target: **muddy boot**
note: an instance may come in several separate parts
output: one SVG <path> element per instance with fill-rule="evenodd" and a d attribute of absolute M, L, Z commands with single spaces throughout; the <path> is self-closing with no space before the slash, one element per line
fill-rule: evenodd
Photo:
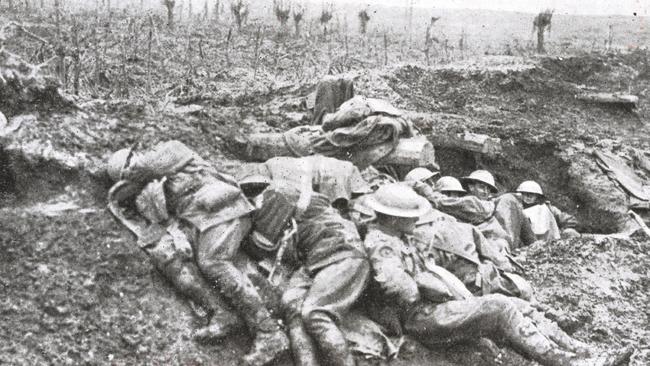
<path fill-rule="evenodd" d="M 262 366 L 267 364 L 289 351 L 290 345 L 289 339 L 286 335 L 280 328 L 274 319 L 269 318 L 258 326 L 256 335 L 250 351 L 243 358 L 244 364 L 248 366 Z"/>
<path fill-rule="evenodd" d="M 207 326 L 197 329 L 192 335 L 193 339 L 198 342 L 209 342 L 224 338 L 226 336 L 232 333 L 237 329 L 242 328 L 243 322 L 238 317 L 231 313 L 223 312 L 225 313 L 213 315 Z"/>
<path fill-rule="evenodd" d="M 619 350 L 612 350 L 604 352 L 597 356 L 589 358 L 576 360 L 570 366 L 618 366 L 627 365 L 635 349 L 631 346 L 627 346 Z"/>
<path fill-rule="evenodd" d="M 343 334 L 328 314 L 317 311 L 313 311 L 308 316 L 303 317 L 304 325 L 318 347 L 319 353 L 326 364 L 340 366 L 355 366 L 355 360 L 349 351 L 346 340 Z"/>
<path fill-rule="evenodd" d="M 291 349 L 294 362 L 295 365 L 306 366 L 319 366 L 317 351 L 314 342 L 306 331 L 301 320 L 298 319 L 289 324 L 289 333 L 291 344 Z"/>

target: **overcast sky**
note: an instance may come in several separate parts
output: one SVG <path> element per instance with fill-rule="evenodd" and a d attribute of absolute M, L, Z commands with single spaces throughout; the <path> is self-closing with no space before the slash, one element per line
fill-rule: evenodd
<path fill-rule="evenodd" d="M 439 8 L 468 9 L 485 9 L 514 11 L 536 13 L 543 9 L 550 8 L 555 9 L 556 14 L 578 14 L 601 15 L 616 14 L 631 15 L 636 12 L 638 16 L 650 16 L 650 0 L 415 0 L 416 7 Z M 330 0 L 334 2 L 361 3 L 392 5 L 407 4 L 409 0 L 363 0 L 359 1 L 349 0 Z"/>

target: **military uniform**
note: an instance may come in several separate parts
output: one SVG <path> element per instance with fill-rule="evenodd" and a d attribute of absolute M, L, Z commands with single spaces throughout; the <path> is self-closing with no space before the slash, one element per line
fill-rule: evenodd
<path fill-rule="evenodd" d="M 270 242 L 277 241 L 283 229 L 293 219 L 296 223 L 297 229 L 294 252 L 301 267 L 292 277 L 283 297 L 287 321 L 289 325 L 296 362 L 303 364 L 314 364 L 316 359 L 315 354 L 305 355 L 311 341 L 301 333 L 306 333 L 312 338 L 323 357 L 332 365 L 354 365 L 354 360 L 349 352 L 343 334 L 336 324 L 360 296 L 366 286 L 369 274 L 369 266 L 360 238 L 353 224 L 345 220 L 331 206 L 327 196 L 307 190 L 300 190 L 293 186 L 282 182 L 275 182 L 262 193 L 261 207 L 256 211 L 253 238 L 264 238 Z"/>
<path fill-rule="evenodd" d="M 141 191 L 126 182 L 117 182 L 110 191 L 108 207 L 118 221 L 131 230 L 137 236 L 137 244 L 150 258 L 155 268 L 182 294 L 204 309 L 207 313 L 212 322 L 219 323 L 219 334 L 204 328 L 207 336 L 222 336 L 235 327 L 238 321 L 237 317 L 230 313 L 229 308 L 202 276 L 194 260 L 193 252 L 187 237 L 187 227 L 168 216 L 161 181 L 152 181 Z M 134 216 L 127 215 L 127 206 L 134 202 L 138 215 Z M 203 333 L 201 329 L 197 334 Z"/>
<path fill-rule="evenodd" d="M 482 337 L 506 341 L 516 350 L 544 365 L 572 365 L 578 360 L 574 352 L 585 352 L 586 346 L 572 339 L 556 327 L 549 326 L 545 321 L 539 328 L 531 319 L 543 320 L 541 314 L 525 316 L 522 310 L 530 312 L 534 311 L 522 300 L 509 298 L 499 294 L 492 294 L 460 300 L 441 301 L 441 299 L 429 296 L 418 279 L 418 273 L 427 271 L 426 261 L 413 259 L 424 256 L 412 254 L 418 250 L 397 233 L 389 228 L 375 226 L 370 229 L 364 243 L 369 253 L 376 285 L 388 303 L 392 302 L 397 309 L 405 332 L 416 337 L 424 343 L 429 345 L 476 340 Z"/>
<path fill-rule="evenodd" d="M 229 297 L 246 322 L 251 331 L 276 335 L 280 328 L 268 311 L 252 283 L 232 262 L 234 255 L 239 251 L 242 240 L 249 233 L 251 226 L 250 214 L 254 209 L 242 192 L 233 178 L 220 172 L 182 143 L 178 141 L 168 141 L 159 144 L 141 154 L 135 154 L 120 172 L 121 179 L 143 185 L 156 179 L 165 179 L 164 192 L 170 212 L 181 221 L 191 226 L 193 230 L 192 241 L 195 258 L 202 273 L 208 280 L 213 281 L 223 295 Z M 282 349 L 282 337 L 278 336 L 278 347 Z M 253 352 L 255 357 L 262 356 L 259 352 Z M 258 359 L 248 359 L 253 363 L 257 363 Z M 255 348 L 260 345 L 256 341 Z"/>
<path fill-rule="evenodd" d="M 434 209 L 419 220 L 414 235 L 414 242 L 418 250 L 428 256 L 432 256 L 436 264 L 451 272 L 463 282 L 472 293 L 479 294 L 499 293 L 510 296 L 515 296 L 530 299 L 532 295 L 532 288 L 529 283 L 518 275 L 502 271 L 493 263 L 501 263 L 508 260 L 500 253 L 494 252 L 488 241 L 476 227 L 470 224 L 459 222 L 451 216 Z"/>
<path fill-rule="evenodd" d="M 297 158 L 291 157 L 278 157 L 272 158 L 263 163 L 246 165 L 237 176 L 263 175 L 273 180 L 283 181 L 296 187 L 309 186 L 315 191 L 328 197 L 332 203 L 341 200 L 349 201 L 354 194 L 361 194 L 369 192 L 370 188 L 355 165 L 350 162 L 318 155 Z"/>
<path fill-rule="evenodd" d="M 494 249 L 505 254 L 523 245 L 530 245 L 534 240 L 534 236 L 530 227 L 530 223 L 523 213 L 523 207 L 517 198 L 511 194 L 505 194 L 492 200 L 483 200 L 475 196 L 449 197 L 441 193 L 432 191 L 431 187 L 416 183 L 413 188 L 432 203 L 433 207 L 456 218 L 461 221 L 475 225 L 489 241 Z"/>
<path fill-rule="evenodd" d="M 536 240 L 549 241 L 561 238 L 561 232 L 568 229 L 575 229 L 577 225 L 577 221 L 574 216 L 563 212 L 558 208 L 552 205 L 548 202 L 544 202 L 525 207 L 523 212 L 530 221 L 532 230 L 535 236 Z"/>

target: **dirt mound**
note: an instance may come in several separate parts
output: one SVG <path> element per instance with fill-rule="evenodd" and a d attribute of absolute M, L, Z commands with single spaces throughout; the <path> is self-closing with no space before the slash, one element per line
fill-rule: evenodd
<path fill-rule="evenodd" d="M 636 365 L 645 365 L 650 363 L 650 332 L 647 314 L 642 310 L 647 308 L 650 280 L 648 269 L 650 264 L 650 242 L 645 238 L 641 240 L 625 240 L 609 238 L 582 238 L 566 241 L 555 241 L 551 243 L 532 247 L 526 250 L 528 261 L 526 267 L 528 276 L 536 286 L 537 296 L 541 302 L 552 306 L 564 313 L 563 319 L 572 319 L 572 325 L 564 324 L 576 328 L 574 336 L 583 340 L 616 349 L 631 344 L 638 350 L 631 364 Z"/>
<path fill-rule="evenodd" d="M 0 185 L 4 190 L 3 229 L 0 235 L 0 284 L 3 294 L 0 309 L 4 326 L 0 331 L 0 362 L 11 364 L 55 363 L 60 364 L 237 364 L 249 341 L 245 333 L 218 345 L 196 345 L 188 334 L 203 321 L 160 279 L 147 259 L 103 209 L 107 182 L 101 178 L 101 165 L 109 152 L 138 142 L 144 146 L 168 139 L 179 139 L 211 159 L 221 169 L 231 173 L 240 162 L 223 151 L 224 137 L 236 132 L 280 131 L 299 123 L 307 112 L 306 99 L 314 84 L 295 87 L 279 87 L 249 92 L 234 90 L 213 96 L 203 95 L 154 101 L 100 100 L 80 104 L 82 109 L 66 115 L 42 109 L 26 117 L 8 113 L 9 119 L 22 118 L 19 128 L 2 142 Z M 602 139 L 616 137 L 616 150 L 631 146 L 647 150 L 650 133 L 644 123 L 648 104 L 641 103 L 637 113 L 584 104 L 572 98 L 580 83 L 622 89 L 615 79 L 629 67 L 639 69 L 644 61 L 637 55 L 585 56 L 584 66 L 580 58 L 527 60 L 501 57 L 436 68 L 406 65 L 384 70 L 362 70 L 354 72 L 357 93 L 387 99 L 403 109 L 446 113 L 437 125 L 420 126 L 426 135 L 468 131 L 501 138 L 502 153 L 492 157 L 451 148 L 436 151 L 444 174 L 463 175 L 476 168 L 488 168 L 496 173 L 498 186 L 510 191 L 522 180 L 536 179 L 543 185 L 552 201 L 567 211 L 578 214 L 585 231 L 614 232 L 627 207 L 627 196 L 599 170 L 588 151 L 595 148 L 614 149 Z M 571 317 L 560 318 L 582 339 L 616 346 L 632 342 L 639 350 L 633 364 L 648 364 L 647 320 L 640 315 L 648 299 L 648 241 L 614 241 L 586 238 L 530 248 L 526 267 L 541 300 L 551 307 L 558 307 Z M 466 345 L 440 350 L 424 350 L 411 339 L 403 349 L 397 365 L 493 364 L 496 355 Z M 523 365 L 526 360 L 499 349 L 501 365 Z M 650 84 L 641 72 L 631 80 L 632 92 L 642 92 Z"/>

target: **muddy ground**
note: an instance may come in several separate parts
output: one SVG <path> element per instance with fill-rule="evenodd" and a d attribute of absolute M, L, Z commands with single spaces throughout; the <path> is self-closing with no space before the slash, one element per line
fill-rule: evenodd
<path fill-rule="evenodd" d="M 0 363 L 23 365 L 50 364 L 116 364 L 237 365 L 250 340 L 244 333 L 220 343 L 204 345 L 191 341 L 190 332 L 202 323 L 202 319 L 162 280 L 128 234 L 114 222 L 105 209 L 106 180 L 100 165 L 110 151 L 138 142 L 144 145 L 173 138 L 187 143 L 224 170 L 232 172 L 240 161 L 228 151 L 225 139 L 237 133 L 282 130 L 302 123 L 308 115 L 305 105 L 314 83 L 245 91 L 224 89 L 222 96 L 164 100 L 155 104 L 123 100 L 79 100 L 80 109 L 61 115 L 34 105 L 29 110 L 5 111 L 10 120 L 22 114 L 20 129 L 2 141 L 2 229 L 0 233 Z M 437 156 L 444 174 L 463 175 L 476 168 L 493 169 L 503 190 L 513 189 L 523 179 L 535 179 L 541 182 L 553 203 L 579 216 L 582 231 L 605 233 L 616 232 L 629 199 L 624 192 L 603 175 L 590 156 L 590 149 L 601 148 L 625 156 L 630 148 L 648 151 L 649 138 L 647 93 L 650 85 L 649 55 L 640 51 L 629 54 L 586 54 L 577 56 L 530 59 L 495 57 L 432 68 L 405 65 L 379 70 L 359 70 L 348 75 L 355 78 L 357 93 L 387 99 L 407 110 L 450 114 L 437 125 L 418 126 L 428 136 L 465 130 L 501 138 L 503 153 L 491 157 L 452 149 L 440 149 Z M 540 301 L 556 310 L 556 318 L 579 339 L 607 348 L 631 344 L 637 347 L 631 365 L 650 364 L 649 253 L 650 241 L 641 235 L 629 240 L 596 237 L 557 241 L 529 248 L 520 254 Z M 526 364 L 524 360 L 507 352 L 498 358 L 479 354 L 472 348 L 426 351 L 409 340 L 395 365 Z M 584 88 L 631 92 L 640 96 L 641 103 L 636 111 L 583 103 L 572 97 Z M 277 363 L 289 364 L 288 358 Z"/>

